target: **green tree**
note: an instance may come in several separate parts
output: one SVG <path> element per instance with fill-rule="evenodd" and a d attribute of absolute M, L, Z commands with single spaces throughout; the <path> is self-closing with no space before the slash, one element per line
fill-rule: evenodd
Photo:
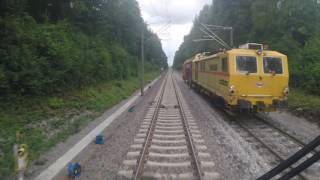
<path fill-rule="evenodd" d="M 301 88 L 318 95 L 320 91 L 316 91 L 319 85 L 316 80 L 318 77 L 318 64 L 319 60 L 317 57 L 320 52 L 318 42 L 320 27 L 320 3 L 315 0 L 292 0 L 288 1 L 284 0 L 241 0 L 237 1 L 229 0 L 215 0 L 212 5 L 208 5 L 204 7 L 194 22 L 194 25 L 189 35 L 187 35 L 175 55 L 174 62 L 174 67 L 179 69 L 184 61 L 196 53 L 200 52 L 209 51 L 219 48 L 219 45 L 211 41 L 196 43 L 192 40 L 200 38 L 202 33 L 198 30 L 199 22 L 218 25 L 231 26 L 234 28 L 235 46 L 248 42 L 266 43 L 273 49 L 288 55 L 289 59 L 290 77 L 290 85 L 294 87 Z M 225 33 L 217 32 L 225 41 L 228 41 L 228 37 Z"/>

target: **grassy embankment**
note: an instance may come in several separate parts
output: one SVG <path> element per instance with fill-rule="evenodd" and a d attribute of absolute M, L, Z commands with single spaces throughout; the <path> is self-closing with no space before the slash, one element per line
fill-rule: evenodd
<path fill-rule="evenodd" d="M 139 82 L 137 78 L 133 78 L 126 80 L 109 82 L 96 85 L 79 90 L 74 90 L 63 95 L 54 97 L 21 98 L 15 101 L 1 100 L 0 107 L 0 177 L 6 179 L 13 175 L 14 161 L 12 154 L 12 149 L 13 145 L 16 141 L 16 132 L 21 131 L 24 135 L 23 142 L 29 146 L 29 156 L 31 160 L 35 160 L 40 154 L 52 147 L 57 143 L 65 140 L 68 136 L 78 132 L 90 121 L 102 114 L 105 110 L 131 95 L 139 86 Z M 145 80 L 148 81 L 155 78 L 160 73 L 154 72 L 145 74 Z M 38 163 L 45 163 L 43 162 L 35 162 Z"/>
<path fill-rule="evenodd" d="M 295 115 L 302 116 L 312 121 L 314 121 L 318 123 L 320 127 L 320 117 L 319 119 L 320 113 L 320 96 L 311 95 L 304 92 L 300 90 L 291 90 L 288 102 L 289 106 L 289 110 L 293 112 Z"/>

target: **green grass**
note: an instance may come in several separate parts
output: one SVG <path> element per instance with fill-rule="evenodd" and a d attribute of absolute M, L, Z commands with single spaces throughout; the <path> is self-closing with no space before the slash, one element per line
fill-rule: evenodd
<path fill-rule="evenodd" d="M 295 113 L 295 114 L 304 116 L 313 120 L 314 120 L 314 117 L 320 117 L 317 115 L 320 115 L 320 96 L 311 95 L 301 90 L 299 90 L 293 89 L 295 90 L 291 90 L 290 95 L 288 100 L 289 108 L 289 109 Z"/>
<path fill-rule="evenodd" d="M 35 160 L 42 153 L 48 150 L 59 142 L 63 141 L 69 136 L 80 131 L 86 124 L 103 113 L 107 109 L 124 99 L 130 96 L 133 92 L 139 88 L 139 82 L 137 78 L 133 78 L 121 81 L 114 81 L 102 83 L 81 89 L 73 90 L 62 95 L 51 97 L 22 97 L 11 99 L 0 99 L 0 175 L 1 179 L 12 179 L 14 174 L 14 160 L 12 150 L 14 143 L 26 143 L 29 148 L 29 160 Z M 145 81 L 149 81 L 155 78 L 160 73 L 156 72 L 145 73 Z M 23 134 L 23 138 L 19 140 L 15 139 L 17 130 Z"/>

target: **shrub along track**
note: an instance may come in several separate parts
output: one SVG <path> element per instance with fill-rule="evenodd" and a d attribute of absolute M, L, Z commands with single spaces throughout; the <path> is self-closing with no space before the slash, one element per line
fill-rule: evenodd
<path fill-rule="evenodd" d="M 210 159 L 210 154 L 206 152 L 207 147 L 205 146 L 199 130 L 195 121 L 174 80 L 170 71 L 153 103 L 150 107 L 141 127 L 139 132 L 136 136 L 130 151 L 127 155 L 127 159 L 123 161 L 123 164 L 118 172 L 118 179 L 138 179 L 142 178 L 163 179 L 215 179 L 219 177 L 214 170 L 214 164 Z"/>

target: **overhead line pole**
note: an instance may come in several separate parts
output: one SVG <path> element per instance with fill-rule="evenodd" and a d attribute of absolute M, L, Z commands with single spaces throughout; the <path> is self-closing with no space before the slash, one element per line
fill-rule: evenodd
<path fill-rule="evenodd" d="M 145 40 L 144 35 L 145 31 L 144 33 L 144 28 L 142 28 L 141 33 L 141 53 L 140 51 L 141 55 L 140 55 L 141 57 L 141 61 L 137 63 L 138 65 L 140 84 L 141 97 L 142 96 L 144 96 L 144 50 Z M 162 34 L 162 32 L 167 30 L 170 26 L 171 21 L 168 22 L 170 23 L 168 23 L 164 26 L 160 28 L 161 32 Z M 148 38 L 147 40 L 146 38 L 146 42 L 150 40 L 152 38 Z"/>
<path fill-rule="evenodd" d="M 141 92 L 141 96 L 144 96 L 144 28 L 142 28 L 141 37 L 141 58 L 140 73 L 140 84 Z"/>
<path fill-rule="evenodd" d="M 233 37 L 233 29 L 234 28 L 230 27 L 230 45 L 232 49 L 234 45 L 234 43 L 233 40 L 234 42 Z"/>

